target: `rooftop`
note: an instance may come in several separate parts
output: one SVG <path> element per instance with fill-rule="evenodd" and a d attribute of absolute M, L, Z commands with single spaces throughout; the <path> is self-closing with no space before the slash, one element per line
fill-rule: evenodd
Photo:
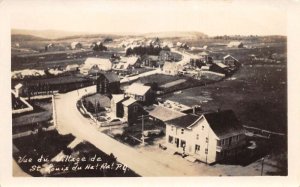
<path fill-rule="evenodd" d="M 225 110 L 223 111 L 210 113 L 204 114 L 203 115 L 209 124 L 211 128 L 218 137 L 220 137 L 225 136 L 229 134 L 233 134 L 238 132 L 242 132 L 244 130 L 242 126 L 237 119 L 233 111 L 231 110 Z"/>
<path fill-rule="evenodd" d="M 112 99 L 113 99 L 115 103 L 117 103 L 123 100 L 124 98 L 124 94 L 112 94 Z"/>
<path fill-rule="evenodd" d="M 216 62 L 215 64 L 222 68 L 227 68 L 228 66 L 220 62 Z"/>
<path fill-rule="evenodd" d="M 197 115 L 187 114 L 188 115 L 181 116 L 177 118 L 166 121 L 166 123 L 172 125 L 182 128 L 187 128 L 187 127 L 192 125 L 194 122 L 200 118 L 201 117 Z"/>
<path fill-rule="evenodd" d="M 150 86 L 146 86 L 142 84 L 136 83 L 134 83 L 130 85 L 125 92 L 127 93 L 139 95 L 144 95 L 149 91 L 151 87 Z"/>
<path fill-rule="evenodd" d="M 125 106 L 129 106 L 134 103 L 138 101 L 134 100 L 136 99 L 130 98 L 126 100 L 121 103 Z"/>
<path fill-rule="evenodd" d="M 183 116 L 187 115 L 181 112 L 169 109 L 163 106 L 157 105 L 156 105 L 154 109 L 150 111 L 148 111 L 150 115 L 164 122 L 170 120 Z"/>
<path fill-rule="evenodd" d="M 230 57 L 237 61 L 238 61 L 238 60 L 229 54 L 223 57 L 224 60 Z"/>
<path fill-rule="evenodd" d="M 118 76 L 116 76 L 118 75 L 112 72 L 104 72 L 103 74 L 110 83 L 113 82 L 119 82 L 120 80 Z"/>

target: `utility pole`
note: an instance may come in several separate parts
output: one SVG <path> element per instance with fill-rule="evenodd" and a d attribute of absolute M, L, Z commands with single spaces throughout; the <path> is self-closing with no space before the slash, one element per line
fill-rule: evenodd
<path fill-rule="evenodd" d="M 261 177 L 263 174 L 264 161 L 265 157 L 264 156 L 261 160 L 262 167 L 261 168 Z"/>
<path fill-rule="evenodd" d="M 144 115 L 142 115 L 142 145 L 144 146 L 145 145 L 144 138 Z"/>

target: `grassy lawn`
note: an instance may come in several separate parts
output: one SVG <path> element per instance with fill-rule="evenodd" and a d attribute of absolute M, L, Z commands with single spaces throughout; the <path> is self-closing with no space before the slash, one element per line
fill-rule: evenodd
<path fill-rule="evenodd" d="M 115 130 L 116 134 L 115 132 L 114 134 L 114 129 L 108 129 L 103 131 L 103 133 L 105 133 L 117 140 L 121 142 L 134 147 L 140 145 L 142 136 L 142 121 L 140 120 L 134 124 L 129 126 L 123 127 L 119 130 Z M 158 122 L 154 122 L 153 120 L 146 118 L 144 120 L 144 132 L 153 130 L 157 130 L 162 131 L 158 134 L 150 134 L 146 137 L 145 135 L 145 142 L 150 145 L 154 143 L 157 138 L 160 138 L 164 136 L 165 128 L 165 127 L 162 123 Z"/>
<path fill-rule="evenodd" d="M 110 98 L 109 98 L 106 96 L 102 95 L 98 93 L 94 94 L 84 97 L 82 101 L 84 106 L 87 110 L 93 114 L 97 111 L 98 114 L 97 115 L 102 112 L 104 112 L 107 110 L 104 108 L 110 108 L 111 104 Z"/>
<path fill-rule="evenodd" d="M 94 102 L 98 103 L 99 102 L 101 107 L 110 107 L 110 99 L 106 96 L 102 95 L 98 93 L 91 95 L 84 98 L 87 102 L 96 103 Z"/>
<path fill-rule="evenodd" d="M 155 75 L 145 76 L 147 77 L 142 77 L 140 78 L 140 82 L 144 84 L 156 82 L 154 83 L 157 83 L 159 87 L 160 86 L 170 82 L 175 81 L 179 79 L 181 78 L 177 76 L 176 76 L 160 74 L 153 74 Z"/>

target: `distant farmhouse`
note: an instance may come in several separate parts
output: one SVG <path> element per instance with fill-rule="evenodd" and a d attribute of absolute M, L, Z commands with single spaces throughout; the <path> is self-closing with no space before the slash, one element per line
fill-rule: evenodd
<path fill-rule="evenodd" d="M 159 62 L 159 56 L 153 55 L 144 55 L 143 58 L 142 62 L 143 66 L 154 67 L 158 67 L 160 65 Z"/>
<path fill-rule="evenodd" d="M 103 71 L 108 71 L 112 69 L 112 64 L 110 60 L 109 59 L 99 58 L 87 58 L 83 65 L 80 69 L 80 72 L 85 75 L 93 72 L 94 71 L 102 70 Z"/>
<path fill-rule="evenodd" d="M 71 49 L 73 50 L 77 49 L 81 49 L 83 47 L 81 43 L 77 42 L 72 42 L 71 45 Z"/>
<path fill-rule="evenodd" d="M 243 43 L 239 41 L 231 41 L 227 46 L 227 47 L 232 48 L 242 48 L 243 47 Z"/>
<path fill-rule="evenodd" d="M 131 70 L 135 68 L 139 68 L 141 65 L 141 59 L 137 56 L 133 56 L 129 57 L 122 57 L 120 58 L 118 63 L 113 65 L 112 69 L 118 72 L 123 72 L 121 71 L 125 72 L 124 71 L 126 72 Z"/>
<path fill-rule="evenodd" d="M 214 64 L 213 62 L 209 69 L 211 71 L 227 75 L 231 73 L 231 71 L 229 67 L 223 63 L 222 62 L 221 60 L 214 60 Z"/>
<path fill-rule="evenodd" d="M 119 94 L 120 92 L 120 80 L 118 76 L 115 73 L 111 72 L 102 72 L 98 74 L 97 83 L 97 93 L 109 95 L 114 94 Z"/>
<path fill-rule="evenodd" d="M 79 71 L 79 65 L 77 64 L 69 64 L 71 65 L 67 65 L 65 69 L 67 71 Z"/>
<path fill-rule="evenodd" d="M 204 114 L 200 116 L 190 114 L 166 121 L 166 142 L 167 148 L 179 153 L 192 156 L 196 159 L 209 164 L 214 163 L 227 158 L 238 155 L 242 150 L 246 143 L 245 136 L 245 131 L 242 125 L 238 121 L 233 111 L 229 110 L 222 111 Z"/>
<path fill-rule="evenodd" d="M 235 66 L 239 66 L 239 61 L 234 57 L 228 54 L 229 55 L 224 56 L 223 59 L 223 63 L 228 66 L 231 67 Z"/>
<path fill-rule="evenodd" d="M 182 71 L 183 69 L 184 68 L 180 65 L 176 63 L 169 62 L 165 62 L 165 63 L 163 67 L 163 73 L 169 75 L 178 75 L 179 71 Z"/>

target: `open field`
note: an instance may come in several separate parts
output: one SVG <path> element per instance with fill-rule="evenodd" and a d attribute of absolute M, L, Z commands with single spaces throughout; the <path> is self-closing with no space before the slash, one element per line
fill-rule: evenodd
<path fill-rule="evenodd" d="M 89 57 L 93 57 L 110 58 L 112 54 L 117 52 L 109 51 L 93 51 L 89 49 L 84 51 L 80 50 L 70 51 L 71 50 L 63 51 L 46 52 L 40 53 L 27 54 L 19 55 L 12 55 L 11 59 L 12 63 L 11 67 L 14 72 L 14 70 L 29 69 L 44 69 L 56 67 L 65 67 L 70 64 L 80 64 L 84 63 L 85 59 Z"/>
<path fill-rule="evenodd" d="M 226 80 L 204 86 L 192 88 L 183 91 L 183 93 L 178 95 L 170 94 L 164 96 L 165 99 L 169 99 L 177 101 L 190 106 L 197 104 L 201 105 L 204 111 L 223 109 L 233 109 L 243 125 L 253 126 L 273 131 L 287 133 L 287 92 L 286 67 L 281 65 L 247 65 L 241 67 L 239 71 L 230 78 Z"/>

